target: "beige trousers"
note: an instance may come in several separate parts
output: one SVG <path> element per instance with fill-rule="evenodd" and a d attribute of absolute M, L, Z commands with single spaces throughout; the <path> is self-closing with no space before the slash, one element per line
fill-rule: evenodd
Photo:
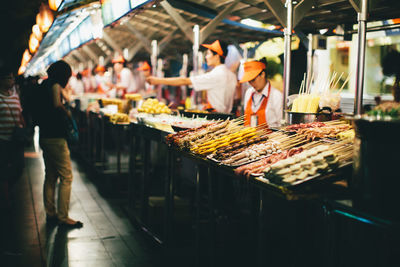
<path fill-rule="evenodd" d="M 40 141 L 40 145 L 43 151 L 43 155 L 45 166 L 45 179 L 43 193 L 44 203 L 46 214 L 47 216 L 52 217 L 57 216 L 60 221 L 65 221 L 68 217 L 69 206 L 71 190 L 71 184 L 73 179 L 71 166 L 70 153 L 66 140 L 62 138 L 42 138 Z M 57 212 L 55 205 L 55 190 L 58 177 L 60 180 L 58 195 L 58 201 Z"/>

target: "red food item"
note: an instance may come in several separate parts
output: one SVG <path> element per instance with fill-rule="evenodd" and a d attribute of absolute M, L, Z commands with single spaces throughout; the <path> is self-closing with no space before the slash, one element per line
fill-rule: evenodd
<path fill-rule="evenodd" d="M 279 161 L 287 158 L 299 153 L 303 151 L 303 147 L 299 147 L 297 148 L 293 148 L 289 150 L 284 151 L 278 154 L 274 154 L 268 157 L 252 163 L 241 166 L 235 169 L 235 174 L 240 175 L 245 175 L 248 179 L 252 173 L 262 173 L 265 169 L 267 167 Z"/>
<path fill-rule="evenodd" d="M 313 128 L 326 126 L 326 124 L 321 122 L 314 122 L 310 123 L 305 123 L 295 124 L 285 127 L 285 130 L 288 131 L 296 131 L 300 129 Z"/>

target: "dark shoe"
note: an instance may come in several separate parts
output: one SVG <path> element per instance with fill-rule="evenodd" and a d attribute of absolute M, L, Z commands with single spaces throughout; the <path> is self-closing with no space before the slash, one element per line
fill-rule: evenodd
<path fill-rule="evenodd" d="M 81 228 L 83 227 L 83 223 L 79 221 L 75 221 L 74 223 L 71 223 L 60 221 L 59 224 L 60 227 L 69 228 L 75 228 L 79 229 L 77 228 Z"/>
<path fill-rule="evenodd" d="M 57 224 L 58 220 L 57 216 L 46 216 L 46 223 L 49 224 Z"/>

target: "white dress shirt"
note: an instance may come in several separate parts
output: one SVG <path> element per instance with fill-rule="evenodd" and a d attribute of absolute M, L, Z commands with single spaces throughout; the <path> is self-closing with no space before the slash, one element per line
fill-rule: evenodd
<path fill-rule="evenodd" d="M 234 97 L 235 90 L 237 82 L 236 75 L 227 68 L 224 63 L 214 67 L 214 69 L 207 73 L 191 77 L 190 77 L 194 90 L 197 91 L 207 90 L 207 97 L 208 101 L 215 110 L 219 112 L 226 113 L 230 113 L 232 109 Z"/>
<path fill-rule="evenodd" d="M 119 85 L 125 87 L 127 93 L 135 93 L 137 90 L 133 75 L 131 71 L 127 68 L 123 68 L 121 71 L 120 76 L 120 80 Z"/>

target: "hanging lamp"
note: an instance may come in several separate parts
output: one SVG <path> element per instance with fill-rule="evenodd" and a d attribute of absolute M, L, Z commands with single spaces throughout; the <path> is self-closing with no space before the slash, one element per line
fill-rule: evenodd
<path fill-rule="evenodd" d="M 48 1 L 50 9 L 55 10 L 53 11 L 57 11 L 62 1 L 63 0 L 50 0 Z"/>
<path fill-rule="evenodd" d="M 52 11 L 50 9 L 47 5 L 42 3 L 41 7 L 40 8 L 39 14 L 37 14 L 36 19 L 36 23 L 38 24 L 41 31 L 43 33 L 47 32 L 51 26 L 53 22 L 54 18 Z"/>

